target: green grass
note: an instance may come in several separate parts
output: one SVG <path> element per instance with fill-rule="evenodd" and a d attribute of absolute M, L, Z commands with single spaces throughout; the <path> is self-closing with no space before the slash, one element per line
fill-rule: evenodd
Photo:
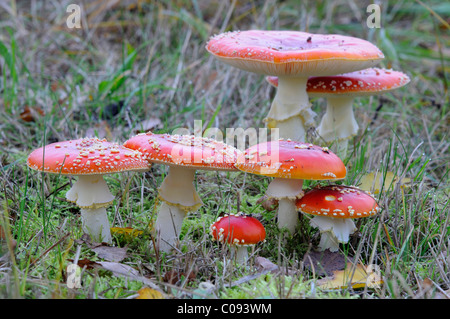
<path fill-rule="evenodd" d="M 0 252 L 14 256 L 0 263 L 0 298 L 135 298 L 140 288 L 155 285 L 169 298 L 192 298 L 203 281 L 215 284 L 217 298 L 416 298 L 430 296 L 424 293 L 424 280 L 432 280 L 432 294 L 450 290 L 449 123 L 449 52 L 448 19 L 450 7 L 439 1 L 428 1 L 425 6 L 418 1 L 382 2 L 382 29 L 368 29 L 365 24 L 367 3 L 354 8 L 337 1 L 285 1 L 278 3 L 263 0 L 250 2 L 204 1 L 142 1 L 139 7 L 132 9 L 119 5 L 104 11 L 94 4 L 84 7 L 89 27 L 75 31 L 65 28 L 66 6 L 74 1 L 53 1 L 52 9 L 37 1 L 33 6 L 13 0 L 5 5 L 12 9 L 0 11 L 0 111 L 0 224 L 7 234 Z M 203 130 L 216 127 L 225 132 L 227 128 L 261 127 L 275 93 L 262 76 L 237 70 L 213 59 L 204 48 L 209 36 L 225 31 L 251 28 L 302 30 L 319 33 L 338 33 L 364 38 L 379 46 L 387 57 L 379 65 L 406 72 L 412 80 L 406 87 L 382 96 L 355 100 L 355 111 L 361 133 L 353 139 L 345 162 L 348 170 L 344 185 L 358 185 L 366 172 L 379 172 L 385 177 L 388 171 L 411 180 L 410 187 L 390 186 L 375 196 L 383 210 L 379 216 L 358 222 L 358 231 L 346 245 L 341 245 L 342 253 L 379 266 L 385 283 L 378 289 L 324 291 L 315 285 L 317 278 L 304 265 L 304 253 L 319 243 L 319 233 L 309 225 L 307 216 L 301 216 L 297 234 L 287 239 L 276 227 L 276 212 L 264 209 L 258 202 L 269 182 L 268 178 L 238 173 L 197 172 L 196 186 L 205 204 L 184 223 L 180 252 L 160 255 L 150 248 L 154 239 L 149 227 L 157 213 L 157 189 L 166 174 L 166 168 L 155 164 L 148 173 L 113 174 L 105 178 L 116 198 L 108 213 L 114 227 L 132 227 L 144 232 L 138 238 L 116 237 L 113 245 L 127 248 L 127 257 L 119 262 L 136 270 L 141 275 L 126 279 L 99 266 L 83 270 L 82 287 L 73 291 L 66 286 L 66 268 L 81 247 L 79 261 L 104 262 L 83 240 L 78 209 L 63 199 L 72 179 L 38 173 L 27 168 L 25 159 L 33 149 L 52 142 L 94 135 L 121 143 L 145 128 L 157 133 L 170 132 L 177 128 L 194 129 L 194 120 L 202 120 Z M 290 274 L 265 274 L 253 279 L 255 268 L 241 268 L 225 262 L 229 249 L 210 241 L 209 226 L 219 214 L 239 210 L 255 215 L 263 222 L 268 234 L 266 242 L 256 247 L 249 266 L 255 266 L 255 256 L 267 258 Z M 26 106 L 42 109 L 45 115 L 34 114 L 34 121 L 27 122 L 20 118 Z M 325 100 L 311 100 L 318 119 L 324 112 Z M 168 283 L 163 277 L 171 270 L 184 275 L 177 281 Z M 305 181 L 305 187 L 312 187 L 318 183 Z M 192 279 L 185 276 L 190 272 L 196 275 Z M 152 119 L 150 126 L 143 121 Z"/>

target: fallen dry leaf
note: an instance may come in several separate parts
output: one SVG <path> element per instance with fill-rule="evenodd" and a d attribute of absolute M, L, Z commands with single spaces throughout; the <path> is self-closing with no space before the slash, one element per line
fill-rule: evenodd
<path fill-rule="evenodd" d="M 370 192 L 374 194 L 378 194 L 381 190 L 381 186 L 383 186 L 383 191 L 385 192 L 389 190 L 393 190 L 396 184 L 399 183 L 399 177 L 392 172 L 388 171 L 385 177 L 382 172 L 377 172 L 376 174 L 372 172 L 366 174 L 361 178 L 359 188 L 365 191 Z M 411 181 L 409 178 L 405 178 L 400 181 L 400 187 L 404 188 L 405 187 L 409 187 Z M 384 177 L 384 185 L 382 183 Z"/>
<path fill-rule="evenodd" d="M 97 263 L 86 258 L 78 260 L 77 264 L 80 268 L 93 269 L 96 264 Z M 72 259 L 68 259 L 72 264 L 74 260 Z"/>
<path fill-rule="evenodd" d="M 158 291 L 154 289 L 148 287 L 144 287 L 139 290 L 138 291 L 139 296 L 135 298 L 138 299 L 164 299 L 163 295 Z"/>
<path fill-rule="evenodd" d="M 266 258 L 259 256 L 258 255 L 255 259 L 255 264 L 259 271 L 264 271 L 275 272 L 279 271 L 279 267 Z"/>
<path fill-rule="evenodd" d="M 116 262 L 120 262 L 121 261 L 127 257 L 127 248 L 113 247 L 101 245 L 93 248 L 92 249 L 98 256 L 99 257 L 108 261 Z"/>
<path fill-rule="evenodd" d="M 96 266 L 97 265 L 101 266 L 104 269 L 110 271 L 116 276 L 121 276 L 135 278 L 140 277 L 140 275 L 138 271 L 132 267 L 127 265 L 115 262 L 111 262 L 105 261 L 107 262 L 96 262 Z"/>
<path fill-rule="evenodd" d="M 324 289 L 343 289 L 349 286 L 355 289 L 362 288 L 366 287 L 371 288 L 379 287 L 383 282 L 379 275 L 367 267 L 359 263 L 355 266 L 349 262 L 344 270 L 334 271 L 332 276 L 323 278 L 317 281 L 318 286 Z"/>
<path fill-rule="evenodd" d="M 140 275 L 139 271 L 128 265 L 118 263 L 114 262 L 96 262 L 95 265 L 96 266 L 112 272 L 113 275 L 117 277 L 123 277 L 142 282 L 143 283 L 151 288 L 161 292 L 160 288 L 154 283 L 149 279 L 141 275 Z"/>
<path fill-rule="evenodd" d="M 23 121 L 28 122 L 33 122 L 40 116 L 44 116 L 44 112 L 41 108 L 37 107 L 35 107 L 25 106 L 23 111 L 20 113 L 20 117 Z"/>
<path fill-rule="evenodd" d="M 331 252 L 328 248 L 324 251 L 311 251 L 307 253 L 304 257 L 304 266 L 311 271 L 313 271 L 317 276 L 321 276 L 325 275 L 328 276 L 332 276 L 335 271 L 339 271 L 345 269 L 347 263 L 353 261 L 351 257 L 342 254 L 338 252 Z"/>

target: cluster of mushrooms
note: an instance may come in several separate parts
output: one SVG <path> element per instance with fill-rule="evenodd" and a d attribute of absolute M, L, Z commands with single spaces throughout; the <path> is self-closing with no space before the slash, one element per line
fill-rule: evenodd
<path fill-rule="evenodd" d="M 251 30 L 225 33 L 212 37 L 206 46 L 207 51 L 221 61 L 240 69 L 265 75 L 268 82 L 278 89 L 265 122 L 268 128 L 279 128 L 279 139 L 254 145 L 243 151 L 214 139 L 190 135 L 141 133 L 120 144 L 97 138 L 87 138 L 53 143 L 35 150 L 29 155 L 27 163 L 30 168 L 47 173 L 77 176 L 77 180 L 66 194 L 66 199 L 80 207 L 83 231 L 99 242 L 113 243 L 106 208 L 115 200 L 102 175 L 130 171 L 148 171 L 152 164 L 160 164 L 169 166 L 168 172 L 158 190 L 159 206 L 155 227 L 157 250 L 168 252 L 177 247 L 183 221 L 189 212 L 194 212 L 204 205 L 194 186 L 196 170 L 239 171 L 273 178 L 266 191 L 266 196 L 278 200 L 277 226 L 293 235 L 298 224 L 299 213 L 311 216 L 310 224 L 321 231 L 319 250 L 339 251 L 339 243 L 345 243 L 356 229 L 353 219 L 375 216 L 381 209 L 372 195 L 355 187 L 342 185 L 320 185 L 304 193 L 303 180 L 338 180 L 346 177 L 346 168 L 341 158 L 345 157 L 349 139 L 357 133 L 358 125 L 353 113 L 352 98 L 390 91 L 409 83 L 409 78 L 401 72 L 372 67 L 385 56 L 376 46 L 364 40 L 340 35 L 324 35 L 293 31 L 269 31 Z M 244 262 L 247 258 L 247 246 L 263 241 L 267 233 L 259 220 L 249 215 L 239 213 L 220 216 L 210 227 L 211 235 L 218 241 L 232 245 L 237 261 Z M 316 114 L 312 111 L 308 96 L 327 98 L 327 109 L 316 132 L 328 146 L 317 146 L 305 141 L 306 133 L 313 126 Z"/>

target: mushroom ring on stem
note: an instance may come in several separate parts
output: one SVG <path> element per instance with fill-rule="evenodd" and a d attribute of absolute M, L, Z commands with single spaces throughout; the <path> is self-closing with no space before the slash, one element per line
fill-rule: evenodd
<path fill-rule="evenodd" d="M 374 66 L 384 55 L 376 46 L 367 41 L 357 38 L 333 34 L 329 35 L 315 34 L 296 31 L 278 31 L 248 30 L 222 33 L 211 38 L 208 42 L 206 48 L 212 55 L 221 61 L 240 69 L 260 74 L 278 76 L 278 89 L 270 110 L 265 120 L 269 128 L 280 128 L 279 137 L 305 142 L 305 136 L 309 126 L 313 126 L 315 113 L 311 110 L 307 92 L 307 81 L 309 76 L 320 76 L 337 74 L 359 70 Z"/>
<path fill-rule="evenodd" d="M 145 159 L 152 163 L 168 165 L 169 170 L 158 190 L 158 196 L 163 203 L 159 209 L 155 227 L 159 249 L 168 253 L 175 246 L 180 234 L 183 221 L 188 212 L 195 211 L 203 204 L 193 184 L 196 170 L 231 171 L 238 171 L 234 166 L 239 151 L 235 148 L 224 143 L 208 138 L 199 137 L 192 135 L 181 135 L 155 134 L 148 132 L 133 137 L 123 144 L 127 147 L 140 151 Z"/>
<path fill-rule="evenodd" d="M 310 224 L 320 229 L 321 237 L 319 247 L 322 251 L 328 249 L 333 252 L 338 251 L 339 247 L 339 243 L 347 243 L 349 239 L 349 235 L 353 233 L 356 229 L 353 219 L 374 216 L 381 210 L 374 198 L 369 194 L 355 187 L 334 185 L 318 187 L 309 191 L 295 203 L 298 209 L 302 213 L 314 215 Z"/>
<path fill-rule="evenodd" d="M 210 227 L 211 234 L 214 238 L 216 240 L 222 243 L 226 243 L 230 245 L 232 249 L 232 253 L 235 254 L 236 262 L 245 264 L 248 258 L 248 246 L 252 246 L 265 240 L 266 234 L 264 227 L 259 220 L 255 218 L 241 213 L 235 214 L 225 215 L 218 218 Z"/>
<path fill-rule="evenodd" d="M 378 68 L 370 68 L 358 71 L 338 75 L 326 76 L 316 76 L 308 78 L 307 87 L 307 92 L 310 98 L 317 98 L 321 97 L 327 99 L 327 109 L 317 129 L 319 134 L 327 143 L 336 142 L 333 148 L 339 157 L 344 158 L 346 155 L 348 143 L 348 139 L 357 134 L 359 127 L 353 112 L 353 98 L 382 94 L 399 88 L 407 84 L 410 80 L 408 76 L 402 72 Z M 276 87 L 278 86 L 278 78 L 274 76 L 269 76 L 265 78 L 270 84 Z"/>
<path fill-rule="evenodd" d="M 141 153 L 124 147 L 116 143 L 109 142 L 105 139 L 93 138 L 83 138 L 81 139 L 58 142 L 50 144 L 35 150 L 28 156 L 27 165 L 32 169 L 47 173 L 77 176 L 77 180 L 66 194 L 66 199 L 81 208 L 82 227 L 85 233 L 90 235 L 96 241 L 111 243 L 110 225 L 108 219 L 106 209 L 114 199 L 102 175 L 128 171 L 146 171 L 150 168 L 148 162 L 141 157 Z"/>
<path fill-rule="evenodd" d="M 294 202 L 303 195 L 303 180 L 332 180 L 343 179 L 346 175 L 346 169 L 341 159 L 334 154 L 329 149 L 306 143 L 280 139 L 279 141 L 274 141 L 257 144 L 249 148 L 239 156 L 236 165 L 237 168 L 243 171 L 254 174 L 274 177 L 266 191 L 266 195 L 270 198 L 274 198 L 279 201 L 278 214 L 278 226 L 280 229 L 285 228 L 292 234 L 295 230 L 298 220 L 298 213 Z"/>

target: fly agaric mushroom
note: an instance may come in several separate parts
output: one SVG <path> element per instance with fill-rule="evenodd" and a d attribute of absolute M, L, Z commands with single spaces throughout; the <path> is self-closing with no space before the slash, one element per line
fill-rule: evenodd
<path fill-rule="evenodd" d="M 353 113 L 353 100 L 358 97 L 374 95 L 385 93 L 399 88 L 407 84 L 410 80 L 408 76 L 402 72 L 378 68 L 371 68 L 363 70 L 332 76 L 317 76 L 309 78 L 307 84 L 307 92 L 310 97 L 322 97 L 327 99 L 327 109 L 317 129 L 320 136 L 327 142 L 337 141 L 334 147 L 338 156 L 345 157 L 347 150 L 348 140 L 357 133 L 359 127 Z M 276 87 L 278 86 L 278 78 L 273 76 L 265 77 L 269 83 Z"/>
<path fill-rule="evenodd" d="M 93 138 L 83 138 L 81 139 L 64 141 L 53 143 L 37 149 L 30 153 L 27 160 L 27 165 L 32 169 L 47 173 L 78 176 L 77 180 L 66 194 L 66 199 L 80 207 L 83 231 L 91 236 L 93 240 L 103 242 L 111 243 L 110 225 L 108 219 L 106 209 L 112 202 L 114 198 L 102 175 L 128 171 L 143 171 L 148 170 L 149 166 L 148 162 L 142 158 L 140 153 L 134 150 L 128 149 L 116 143 L 109 142 L 105 139 Z"/>
<path fill-rule="evenodd" d="M 356 229 L 353 219 L 372 216 L 378 213 L 380 209 L 375 199 L 367 193 L 355 187 L 336 185 L 330 185 L 313 189 L 307 192 L 304 196 L 297 200 L 296 205 L 300 212 L 314 215 L 310 224 L 320 229 L 321 237 L 319 247 L 322 251 L 328 249 L 333 252 L 339 251 L 339 243 L 346 243 L 349 239 L 349 235 L 353 233 Z"/>
<path fill-rule="evenodd" d="M 250 30 L 223 33 L 212 37 L 207 44 L 206 48 L 208 52 L 221 61 L 240 69 L 260 74 L 278 76 L 278 89 L 270 110 L 265 120 L 269 128 L 279 128 L 279 136 L 301 142 L 305 142 L 305 137 L 308 127 L 313 125 L 315 113 L 311 110 L 306 87 L 308 77 L 331 75 L 364 69 L 374 65 L 385 56 L 376 46 L 362 39 L 339 35 L 325 35 L 294 31 L 272 31 Z"/>
<path fill-rule="evenodd" d="M 203 204 L 193 184 L 196 170 L 233 171 L 238 171 L 234 166 L 238 153 L 237 149 L 224 143 L 209 138 L 197 137 L 193 135 L 181 135 L 155 134 L 149 132 L 136 135 L 124 143 L 126 147 L 140 151 L 149 162 L 168 165 L 169 170 L 158 190 L 159 197 L 163 202 L 159 210 L 155 226 L 158 236 L 159 249 L 166 252 L 170 251 L 178 240 L 183 220 L 189 211 L 195 211 Z"/>
<path fill-rule="evenodd" d="M 346 173 L 346 169 L 341 159 L 325 147 L 325 148 L 310 144 L 281 139 L 278 141 L 274 141 L 257 144 L 249 148 L 239 156 L 237 161 L 236 166 L 240 170 L 254 174 L 275 177 L 269 185 L 266 194 L 269 198 L 274 198 L 279 201 L 278 214 L 278 226 L 280 229 L 285 228 L 292 234 L 295 230 L 298 220 L 298 215 L 295 203 L 296 199 L 303 195 L 303 180 L 333 180 L 345 178 Z"/>
<path fill-rule="evenodd" d="M 244 214 L 242 212 L 235 214 L 225 215 L 217 218 L 217 219 L 210 227 L 211 234 L 214 238 L 216 240 L 220 242 L 229 244 L 232 249 L 232 253 L 235 255 L 237 263 L 245 263 L 248 258 L 248 246 L 252 246 L 265 240 L 266 235 L 265 228 L 258 219 Z"/>

